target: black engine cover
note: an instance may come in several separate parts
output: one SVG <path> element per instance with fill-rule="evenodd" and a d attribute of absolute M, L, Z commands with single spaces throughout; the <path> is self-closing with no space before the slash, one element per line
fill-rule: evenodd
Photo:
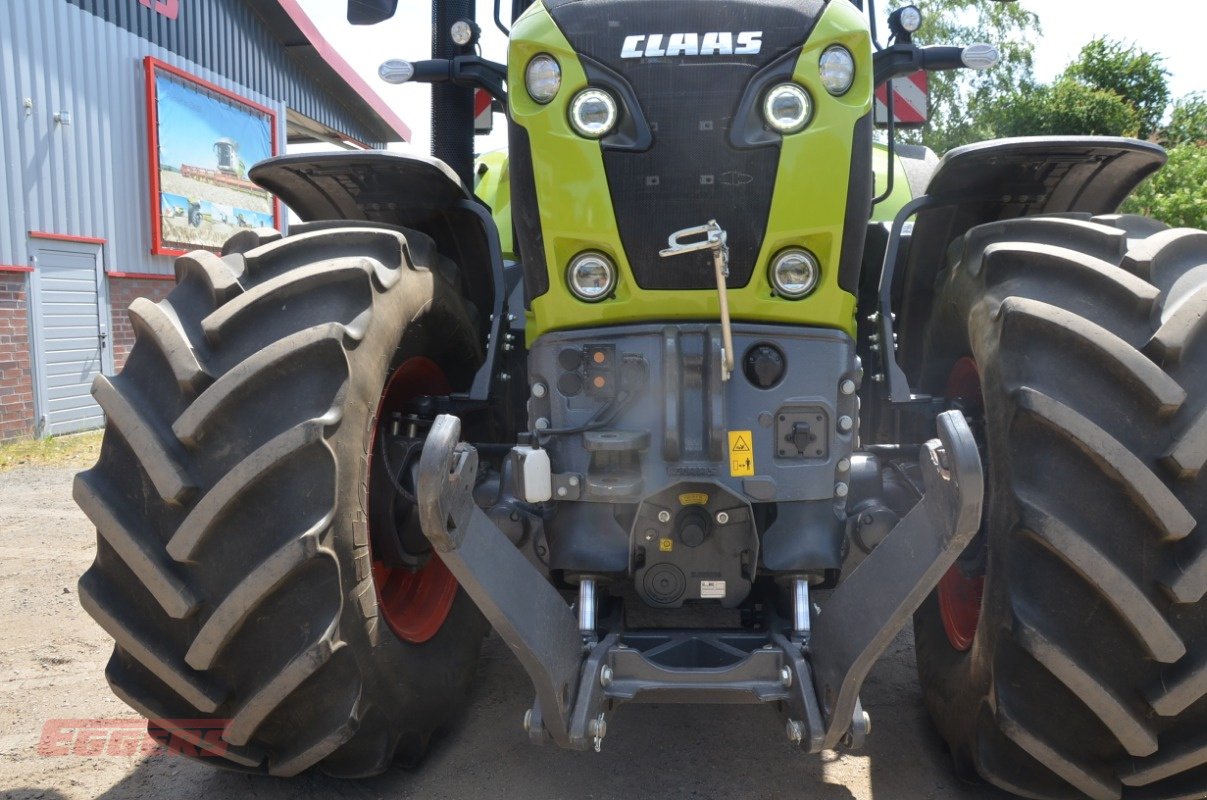
<path fill-rule="evenodd" d="M 604 163 L 622 242 L 638 285 L 645 289 L 701 289 L 713 286 L 712 257 L 706 253 L 677 256 L 672 262 L 658 256 L 671 233 L 716 219 L 728 233 L 731 253 L 729 286 L 736 289 L 749 283 L 762 244 L 779 162 L 778 138 L 761 147 L 737 149 L 729 141 L 729 130 L 748 83 L 759 70 L 804 44 L 827 4 L 820 0 L 544 0 L 552 16 L 577 52 L 600 63 L 628 82 L 653 135 L 654 144 L 643 152 L 604 143 Z M 707 33 L 735 45 L 731 54 L 704 47 Z M 681 53 L 665 54 L 672 42 L 683 43 Z M 756 53 L 750 45 L 755 32 L 759 43 Z"/>

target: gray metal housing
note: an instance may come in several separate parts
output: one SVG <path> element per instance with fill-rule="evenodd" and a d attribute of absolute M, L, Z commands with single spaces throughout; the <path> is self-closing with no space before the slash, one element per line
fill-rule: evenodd
<path fill-rule="evenodd" d="M 630 535 L 639 501 L 681 483 L 686 494 L 700 484 L 714 484 L 754 504 L 762 538 L 760 568 L 785 572 L 812 571 L 839 567 L 843 516 L 852 456 L 858 440 L 858 388 L 862 375 L 850 337 L 838 331 L 781 326 L 738 324 L 732 327 L 738 368 L 728 382 L 720 379 L 721 330 L 716 324 L 687 323 L 590 329 L 547 334 L 535 342 L 529 354 L 529 424 L 551 455 L 557 513 L 546 525 L 551 568 L 574 572 L 626 572 L 629 568 Z M 748 351 L 770 343 L 783 354 L 784 370 L 781 379 L 768 389 L 752 384 L 741 367 Z M 787 439 L 797 424 L 816 439 L 798 447 Z M 603 410 L 604 423 L 592 431 L 567 432 L 586 425 Z M 749 449 L 732 446 L 731 434 Z"/>

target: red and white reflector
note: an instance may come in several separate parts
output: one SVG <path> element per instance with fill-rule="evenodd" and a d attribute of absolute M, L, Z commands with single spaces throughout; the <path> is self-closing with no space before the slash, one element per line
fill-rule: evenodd
<path fill-rule="evenodd" d="M 894 97 L 894 115 L 897 127 L 916 127 L 924 125 L 929 117 L 929 91 L 928 76 L 925 71 L 919 71 L 912 74 L 894 79 L 889 84 L 878 87 L 875 97 L 875 124 L 883 126 L 888 124 L 887 103 L 887 92 L 890 84 Z"/>
<path fill-rule="evenodd" d="M 476 89 L 474 98 L 475 106 L 474 110 L 475 116 L 474 128 L 476 134 L 482 135 L 491 133 L 493 129 L 493 97 L 486 91 L 482 89 Z"/>

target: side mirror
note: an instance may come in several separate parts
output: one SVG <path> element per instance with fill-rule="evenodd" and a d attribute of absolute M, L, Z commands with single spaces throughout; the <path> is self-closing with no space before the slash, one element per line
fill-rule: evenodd
<path fill-rule="evenodd" d="M 370 25 L 379 23 L 392 18 L 397 9 L 397 0 L 348 0 L 347 15 L 348 22 L 354 25 Z"/>

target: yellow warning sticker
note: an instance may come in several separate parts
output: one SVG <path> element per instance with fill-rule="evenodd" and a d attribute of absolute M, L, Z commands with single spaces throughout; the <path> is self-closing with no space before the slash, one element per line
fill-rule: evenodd
<path fill-rule="evenodd" d="M 664 537 L 659 540 L 659 550 L 662 552 L 672 552 L 674 543 L 673 539 Z"/>
<path fill-rule="evenodd" d="M 706 493 L 700 493 L 691 492 L 680 494 L 678 498 L 681 506 L 702 505 L 707 505 L 709 497 Z"/>
<path fill-rule="evenodd" d="M 752 431 L 728 431 L 729 447 L 730 469 L 732 477 L 754 476 L 755 472 Z"/>

